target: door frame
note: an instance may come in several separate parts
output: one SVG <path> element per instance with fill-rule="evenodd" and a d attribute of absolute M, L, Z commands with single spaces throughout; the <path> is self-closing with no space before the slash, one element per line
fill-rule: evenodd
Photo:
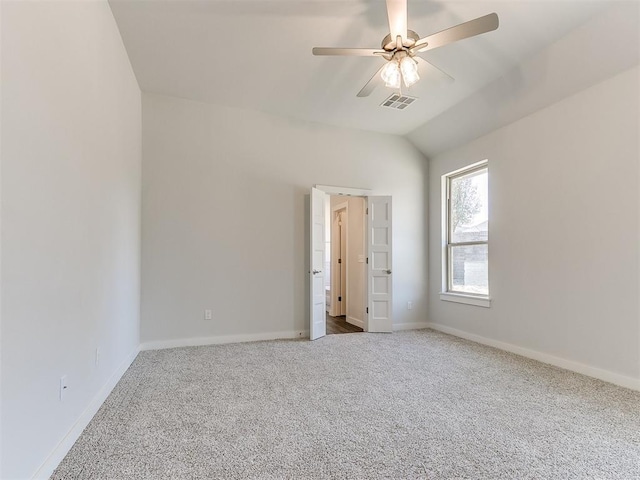
<path fill-rule="evenodd" d="M 367 197 L 373 195 L 372 190 L 368 189 L 335 186 L 321 185 L 316 184 L 312 186 L 330 196 L 361 197 L 365 198 L 365 204 Z M 363 312 L 367 311 L 369 299 L 369 295 L 368 274 L 364 274 L 364 285 Z M 363 331 L 368 332 L 368 315 L 365 313 L 363 320 Z M 365 237 L 365 246 L 368 242 L 368 236 L 369 234 L 365 225 L 364 239 Z M 330 214 L 334 214 L 332 210 Z M 331 274 L 333 276 L 333 270 Z"/>

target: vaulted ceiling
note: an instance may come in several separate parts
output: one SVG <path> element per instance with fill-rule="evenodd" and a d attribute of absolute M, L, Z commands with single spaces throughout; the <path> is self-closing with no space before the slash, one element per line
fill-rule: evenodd
<path fill-rule="evenodd" d="M 381 59 L 365 57 L 313 57 L 310 50 L 315 46 L 358 47 L 377 48 L 388 31 L 385 3 L 379 0 L 324 1 L 320 0 L 110 0 L 111 5 L 141 89 L 146 91 L 228 106 L 258 110 L 278 115 L 339 126 L 404 135 L 446 111 L 602 11 L 608 1 L 518 1 L 447 1 L 409 0 L 409 28 L 424 36 L 495 11 L 501 17 L 499 30 L 426 52 L 422 56 L 455 78 L 453 83 L 440 82 L 437 76 L 427 76 L 406 92 L 419 100 L 403 111 L 380 107 L 381 102 L 394 92 L 381 86 L 368 98 L 357 98 L 356 94 L 381 65 Z"/>

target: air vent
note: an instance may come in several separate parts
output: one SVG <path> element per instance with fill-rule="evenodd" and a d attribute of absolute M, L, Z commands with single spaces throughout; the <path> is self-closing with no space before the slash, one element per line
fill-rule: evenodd
<path fill-rule="evenodd" d="M 397 94 L 393 94 L 380 105 L 382 106 L 401 110 L 405 109 L 414 102 L 418 98 L 402 95 Z"/>

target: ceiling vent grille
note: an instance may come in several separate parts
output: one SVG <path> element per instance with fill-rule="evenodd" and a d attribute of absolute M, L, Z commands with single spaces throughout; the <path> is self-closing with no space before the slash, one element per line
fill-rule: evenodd
<path fill-rule="evenodd" d="M 413 103 L 418 98 L 404 95 L 397 94 L 393 94 L 385 100 L 380 106 L 401 110 L 405 109 Z"/>

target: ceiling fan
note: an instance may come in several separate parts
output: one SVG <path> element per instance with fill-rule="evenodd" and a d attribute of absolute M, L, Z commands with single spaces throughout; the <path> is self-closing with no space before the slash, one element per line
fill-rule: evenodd
<path fill-rule="evenodd" d="M 407 0 L 386 0 L 390 33 L 383 38 L 380 49 L 355 48 L 336 48 L 314 47 L 312 51 L 313 55 L 323 56 L 328 55 L 351 56 L 371 56 L 383 58 L 386 62 L 365 85 L 356 96 L 361 97 L 369 96 L 378 85 L 383 82 L 387 86 L 399 90 L 403 81 L 408 88 L 419 80 L 419 68 L 430 63 L 416 54 L 427 51 L 467 38 L 489 32 L 497 29 L 499 25 L 499 20 L 496 13 L 489 14 L 422 38 L 416 32 L 407 29 Z M 445 75 L 451 80 L 451 76 Z"/>

